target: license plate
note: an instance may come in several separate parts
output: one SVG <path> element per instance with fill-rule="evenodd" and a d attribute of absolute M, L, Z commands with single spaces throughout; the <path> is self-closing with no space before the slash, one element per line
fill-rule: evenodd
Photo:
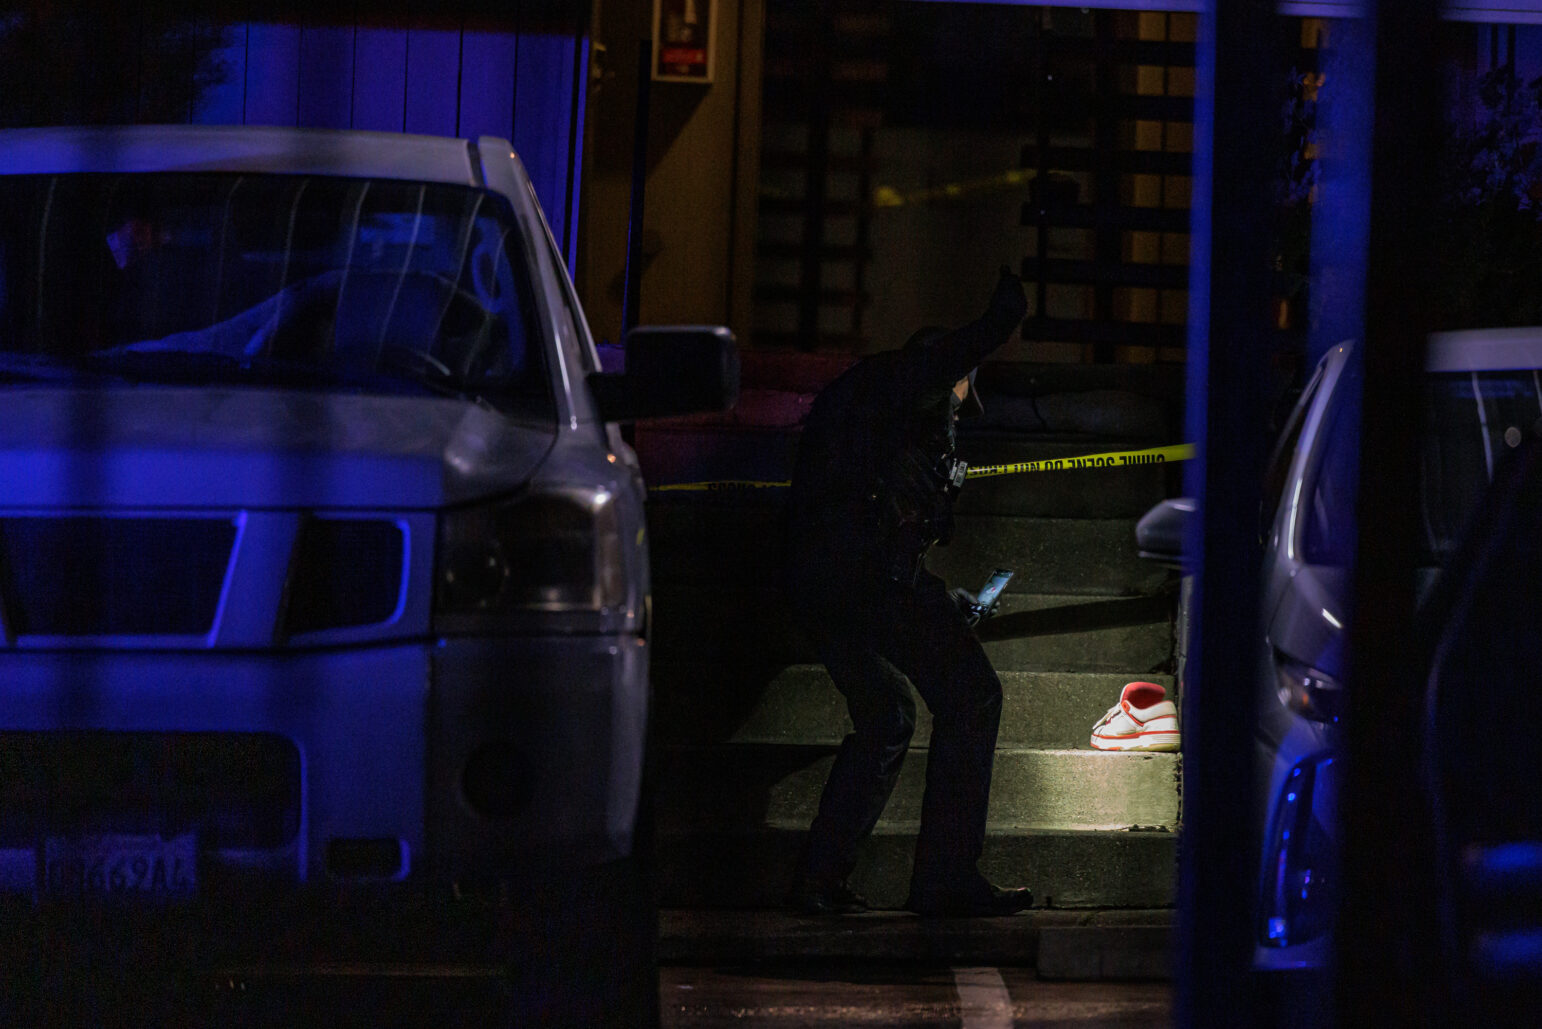
<path fill-rule="evenodd" d="M 196 841 L 193 832 L 166 839 L 152 835 L 104 834 L 71 839 L 49 837 L 43 848 L 43 889 L 48 894 L 71 896 L 186 897 L 196 893 Z"/>

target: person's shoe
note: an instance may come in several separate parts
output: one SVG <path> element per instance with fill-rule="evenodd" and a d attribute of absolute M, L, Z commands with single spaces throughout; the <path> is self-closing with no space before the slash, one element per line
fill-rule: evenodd
<path fill-rule="evenodd" d="M 1126 684 L 1122 691 L 1119 704 L 1111 708 L 1092 729 L 1091 747 L 1106 751 L 1171 752 L 1179 751 L 1180 741 L 1176 706 L 1165 698 L 1165 689 L 1159 684 L 1137 681 Z"/>
<path fill-rule="evenodd" d="M 800 913 L 812 915 L 842 915 L 862 913 L 869 909 L 866 900 L 854 891 L 843 881 L 828 883 L 800 877 L 794 884 L 786 902 L 788 907 Z"/>
<path fill-rule="evenodd" d="M 1012 915 L 1030 908 L 1033 903 L 1033 893 L 1028 887 L 1000 888 L 983 881 L 977 888 L 957 891 L 938 891 L 920 894 L 913 890 L 905 905 L 907 909 L 917 914 L 930 917 L 983 917 Z"/>

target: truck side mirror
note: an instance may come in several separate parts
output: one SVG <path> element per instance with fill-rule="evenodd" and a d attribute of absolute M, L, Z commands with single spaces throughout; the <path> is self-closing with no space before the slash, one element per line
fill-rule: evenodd
<path fill-rule="evenodd" d="M 624 372 L 593 372 L 587 378 L 604 422 L 619 422 L 730 410 L 738 400 L 740 366 L 733 332 L 721 326 L 664 326 L 634 328 L 624 339 L 625 361 Z"/>

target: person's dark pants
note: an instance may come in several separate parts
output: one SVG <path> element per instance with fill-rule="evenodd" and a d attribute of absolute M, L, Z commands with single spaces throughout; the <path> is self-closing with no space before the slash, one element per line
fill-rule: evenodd
<path fill-rule="evenodd" d="M 854 869 L 858 845 L 871 833 L 894 787 L 914 729 L 916 710 L 909 683 L 914 685 L 933 716 L 926 780 L 911 888 L 912 898 L 968 889 L 982 881 L 977 868 L 983 846 L 993 759 L 1002 706 L 1001 684 L 982 647 L 939 579 L 926 574 L 914 589 L 876 598 L 858 617 L 804 619 L 838 690 L 845 696 L 854 728 L 842 744 L 823 791 L 800 874 L 819 883 L 843 881 Z"/>

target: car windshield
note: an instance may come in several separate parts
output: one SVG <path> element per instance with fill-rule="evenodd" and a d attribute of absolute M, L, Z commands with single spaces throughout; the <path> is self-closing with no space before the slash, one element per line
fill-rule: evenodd
<path fill-rule="evenodd" d="M 1496 465 L 1527 436 L 1542 430 L 1542 378 L 1536 370 L 1442 373 L 1428 375 L 1424 408 L 1428 419 L 1420 454 L 1420 566 L 1439 569 L 1449 561 L 1478 502 L 1493 477 Z M 1355 488 L 1358 472 L 1358 442 L 1352 407 L 1359 395 L 1358 377 L 1351 376 L 1350 388 L 1336 390 L 1328 416 L 1324 449 L 1311 484 L 1302 540 L 1303 559 L 1311 564 L 1347 567 L 1352 562 Z"/>
<path fill-rule="evenodd" d="M 549 416 L 553 402 L 518 229 L 504 200 L 470 187 L 389 180 L 254 174 L 139 173 L 5 176 L 0 187 L 0 382 L 243 384 L 371 392 L 463 395 L 523 414 Z"/>
<path fill-rule="evenodd" d="M 1421 459 L 1421 498 L 1425 538 L 1435 563 L 1443 565 L 1453 553 L 1468 520 L 1494 476 L 1496 465 L 1542 426 L 1542 379 L 1535 370 L 1445 373 L 1431 375 L 1426 404 L 1430 424 Z"/>

